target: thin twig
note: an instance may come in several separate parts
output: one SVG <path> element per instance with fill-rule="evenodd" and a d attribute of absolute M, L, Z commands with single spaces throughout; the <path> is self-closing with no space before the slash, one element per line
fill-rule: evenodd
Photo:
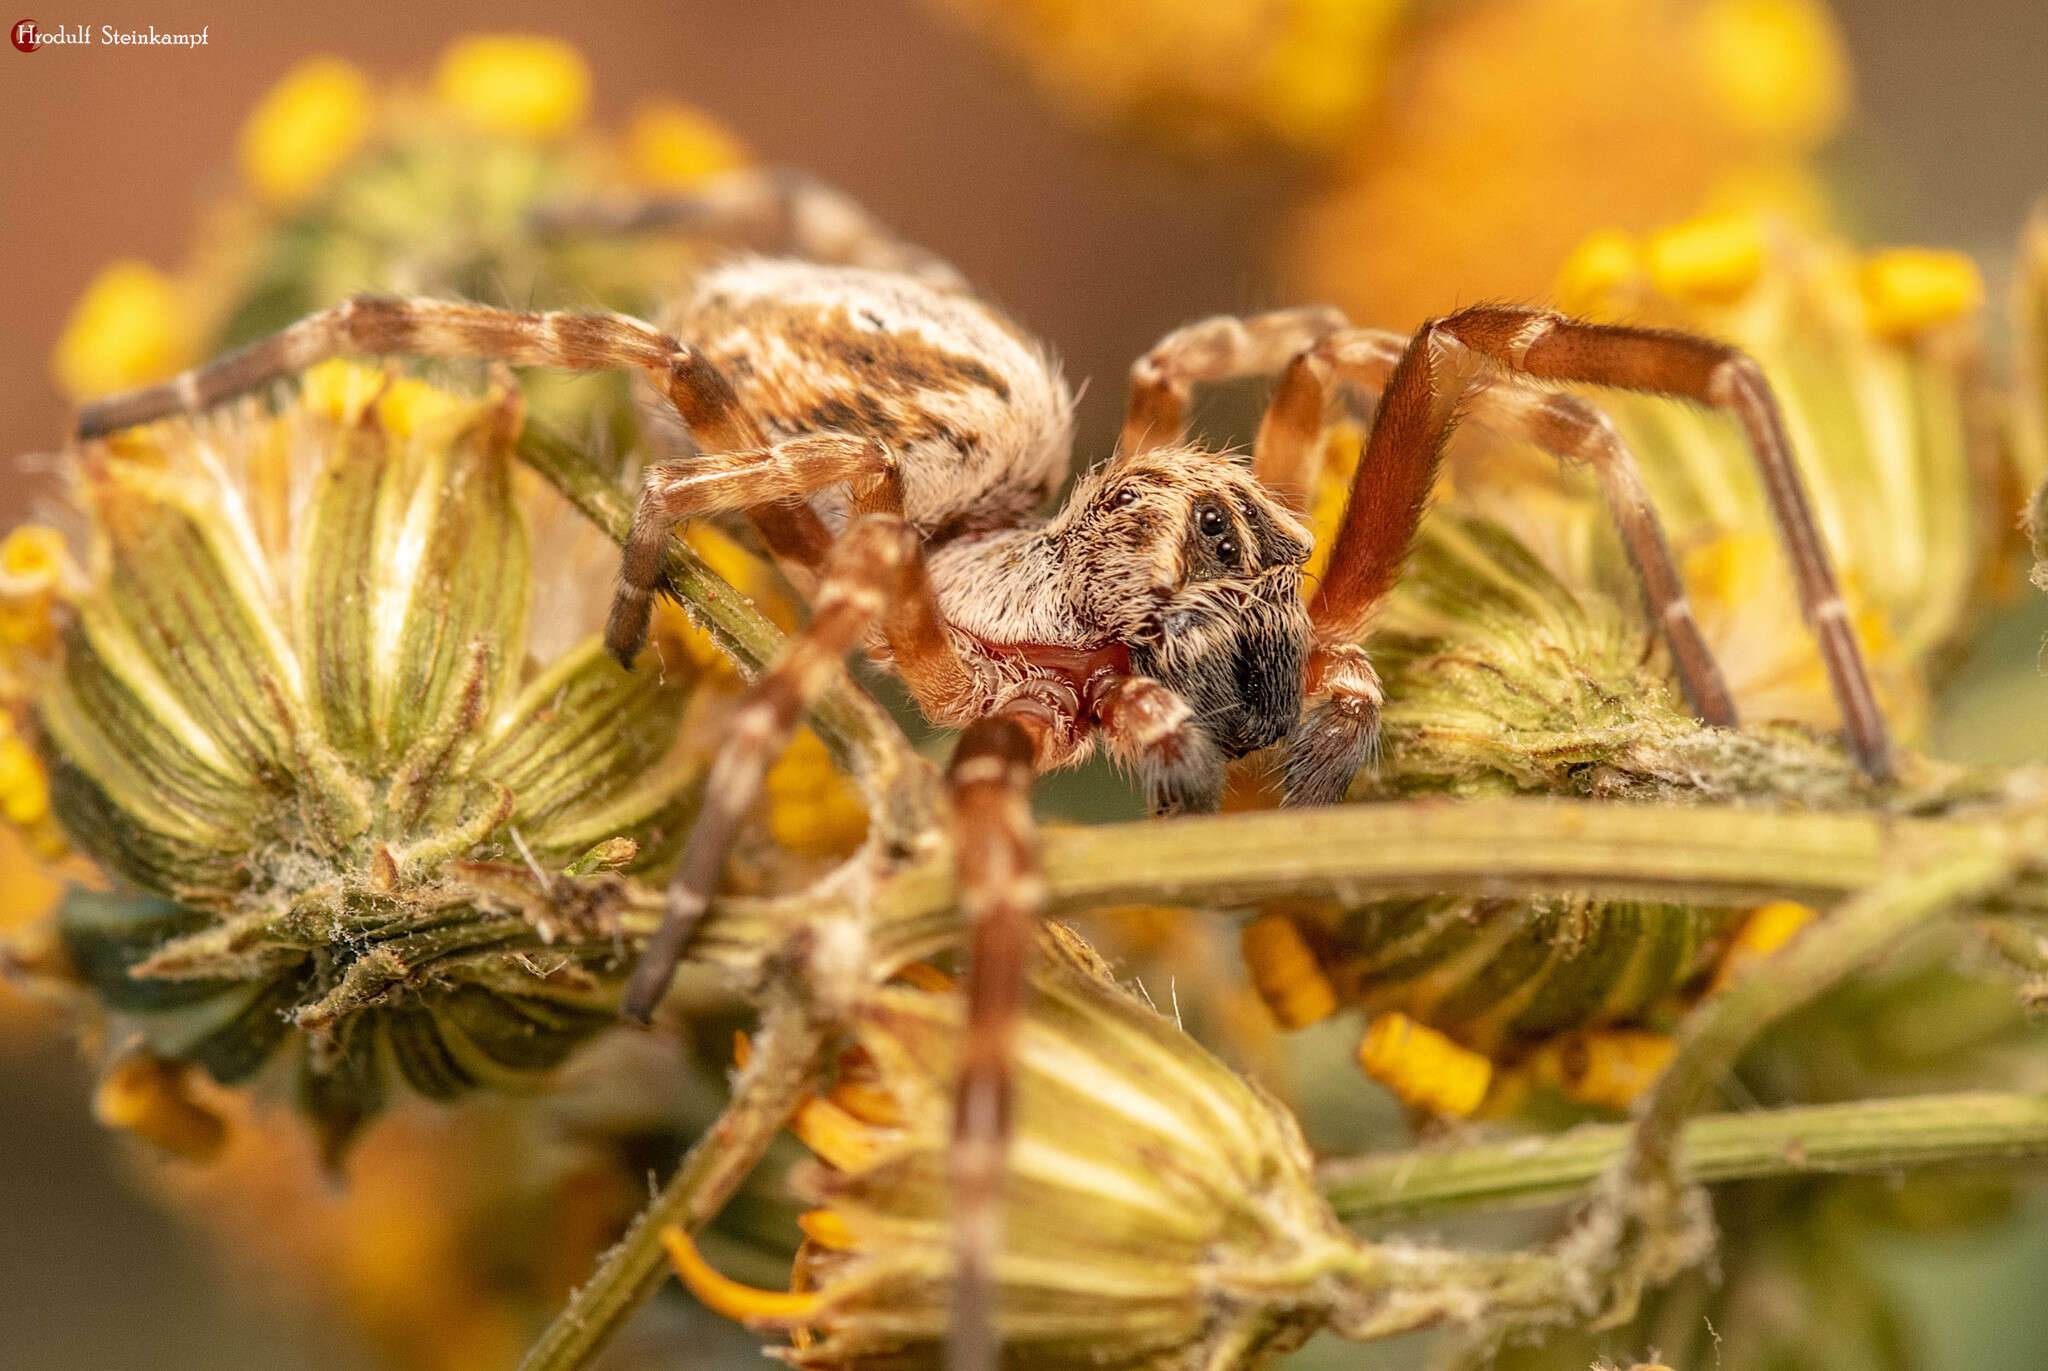
<path fill-rule="evenodd" d="M 752 1061 L 736 1083 L 734 1097 L 716 1123 L 694 1143 L 672 1178 L 599 1264 L 591 1279 L 576 1292 L 521 1363 L 520 1371 L 577 1371 L 599 1353 L 634 1310 L 656 1290 L 666 1275 L 660 1232 L 672 1223 L 694 1233 L 718 1213 L 819 1080 L 832 1032 L 802 1009 L 791 1006 L 767 1018 Z"/>
<path fill-rule="evenodd" d="M 1701 1184 L 1800 1175 L 1886 1172 L 1935 1164 L 2022 1160 L 2048 1156 L 2048 1095 L 1978 1092 L 1807 1106 L 1694 1119 L 1683 1128 L 1680 1152 L 1685 1178 Z M 1319 1182 L 1337 1214 L 1348 1221 L 1403 1222 L 1466 1210 L 1502 1211 L 1540 1207 L 1578 1198 L 1630 1144 L 1630 1125 L 1587 1125 L 1561 1134 L 1448 1148 L 1421 1149 L 1332 1161 L 1319 1168 Z"/>

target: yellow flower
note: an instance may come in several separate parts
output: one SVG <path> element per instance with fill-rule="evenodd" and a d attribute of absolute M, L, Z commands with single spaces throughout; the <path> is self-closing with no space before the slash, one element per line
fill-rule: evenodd
<path fill-rule="evenodd" d="M 107 266 L 93 279 L 70 313 L 54 353 L 53 370 L 60 387 L 76 401 L 164 379 L 192 360 L 191 332 L 177 286 L 168 275 L 147 263 L 125 259 Z"/>
<path fill-rule="evenodd" d="M 374 123 L 374 102 L 370 81 L 358 68 L 337 58 L 317 57 L 296 64 L 259 102 L 244 123 L 238 147 L 238 164 L 245 179 L 265 199 L 282 205 L 301 201 L 326 183 L 330 176 L 362 146 Z"/>
<path fill-rule="evenodd" d="M 442 105 L 482 133 L 550 139 L 570 131 L 583 121 L 589 102 L 591 79 L 587 63 L 570 44 L 538 35 L 472 35 L 455 41 L 442 53 L 433 87 Z"/>
<path fill-rule="evenodd" d="M 1433 7 L 1406 35 L 1393 89 L 1377 117 L 1359 122 L 1336 177 L 1297 210 L 1281 264 L 1293 298 L 1333 300 L 1363 322 L 1404 329 L 1466 301 L 1540 298 L 1572 248 L 1589 233 L 1611 225 L 1636 234 L 1707 204 L 1733 210 L 1810 205 L 1814 192 L 1797 162 L 1837 127 L 1846 105 L 1845 67 L 1830 25 L 1811 0 L 1498 0 L 1489 4 Z"/>
<path fill-rule="evenodd" d="M 1397 26 L 1409 7 L 1408 0 L 1224 0 L 1200 5 L 1158 0 L 945 0 L 945 6 L 1022 56 L 1042 85 L 1083 116 L 1123 122 L 1179 146 L 1201 151 L 1235 151 L 1264 142 L 1322 151 L 1349 137 L 1383 84 Z"/>
<path fill-rule="evenodd" d="M 657 187 L 685 188 L 717 174 L 742 168 L 751 160 L 744 145 L 722 124 L 698 109 L 671 100 L 640 103 L 633 111 L 624 135 L 627 163 L 634 178 Z"/>
<path fill-rule="evenodd" d="M 1840 125 L 1849 105 L 1849 72 L 1841 37 L 1826 9 L 1812 0 L 1711 0 L 1696 17 L 1695 41 L 1706 84 L 1732 124 L 1756 136 L 1802 148 L 1819 144 Z"/>

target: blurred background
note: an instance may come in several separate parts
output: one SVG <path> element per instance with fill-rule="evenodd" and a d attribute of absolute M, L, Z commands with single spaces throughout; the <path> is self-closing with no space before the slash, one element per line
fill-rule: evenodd
<path fill-rule="evenodd" d="M 75 405 L 54 380 L 50 360 L 74 301 L 110 258 L 180 266 L 206 200 L 229 192 L 238 129 L 255 102 L 300 58 L 332 52 L 379 78 L 422 77 L 449 39 L 478 30 L 551 32 L 590 60 L 594 119 L 617 122 L 643 97 L 671 96 L 713 113 L 763 161 L 799 165 L 846 189 L 907 237 L 946 255 L 1092 382 L 1083 406 L 1082 460 L 1107 452 L 1121 408 L 1123 368 L 1164 330 L 1197 315 L 1336 296 L 1363 322 L 1397 327 L 1484 296 L 1540 297 L 1570 247 L 1596 227 L 1643 231 L 1716 205 L 1778 199 L 1802 213 L 1808 175 L 1825 179 L 1833 221 L 1864 243 L 1913 242 L 1963 248 L 1985 268 L 1994 305 L 2024 213 L 2048 184 L 2048 121 L 2039 96 L 2048 8 L 2033 0 L 1931 6 L 1904 0 L 1839 0 L 1831 7 L 1849 76 L 1820 58 L 1788 79 L 1808 104 L 1766 91 L 1722 110 L 1669 77 L 1664 29 L 1628 17 L 1609 41 L 1587 19 L 1633 11 L 1586 0 L 1395 4 L 1345 41 L 1359 72 L 1332 72 L 1316 53 L 1301 58 L 1318 102 L 1277 108 L 1239 90 L 1193 91 L 1154 71 L 1119 69 L 1085 47 L 1033 41 L 1027 6 L 880 0 L 849 6 L 760 0 L 585 5 L 574 20 L 534 0 L 418 7 L 373 0 L 311 12 L 231 0 L 209 6 L 109 0 L 84 13 L 41 12 L 39 23 L 210 31 L 205 48 L 0 49 L 0 258 L 9 326 L 0 337 L 0 453 L 0 528 L 27 515 L 56 489 L 47 472 Z M 345 1329 L 225 1275 L 210 1250 L 143 1196 L 127 1151 L 90 1121 L 87 1074 L 66 1042 L 25 1022 L 17 1004 L 0 1034 L 0 1364 L 12 1367 L 350 1367 L 372 1364 Z M 1918 1253 L 1899 1270 L 1935 1368 L 2030 1365 L 2048 1337 L 2037 1295 L 2048 1266 L 2048 1225 L 2023 1210 L 1994 1230 Z M 2041 615 L 2024 609 L 1993 629 L 1955 687 L 1965 698 L 2038 650 Z M 1950 711 L 1950 749 L 2015 759 L 2034 746 L 1990 706 Z M 1175 125 L 1176 101 L 1199 99 L 1209 120 Z"/>

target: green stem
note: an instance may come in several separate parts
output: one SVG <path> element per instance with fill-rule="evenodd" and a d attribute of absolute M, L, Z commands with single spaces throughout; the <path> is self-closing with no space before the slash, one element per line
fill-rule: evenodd
<path fill-rule="evenodd" d="M 1286 895 L 1359 902 L 1413 894 L 1454 893 L 1524 898 L 1560 894 L 1725 907 L 1784 897 L 1830 906 L 1894 870 L 1971 845 L 2005 848 L 2039 825 L 2031 810 L 1956 819 L 1903 819 L 1880 814 L 1787 813 L 1700 806 L 1620 805 L 1593 801 L 1512 799 L 1465 803 L 1376 803 L 1045 830 L 1039 857 L 1055 914 L 1132 902 L 1228 908 Z M 909 960 L 949 946 L 957 935 L 951 851 L 941 836 L 856 899 L 839 887 L 772 900 L 727 899 L 713 906 L 692 947 L 700 959 L 745 966 L 800 925 L 852 917 L 871 929 L 878 950 Z M 629 932 L 647 922 L 652 910 L 625 912 Z"/>
<path fill-rule="evenodd" d="M 1966 1093 L 1812 1106 L 1693 1119 L 1682 1131 L 1680 1154 L 1686 1179 L 1704 1183 L 1823 1173 L 1881 1172 L 1931 1164 L 2023 1159 L 2048 1155 L 2048 1095 Z M 1584 1126 L 1562 1134 L 1446 1149 L 1426 1149 L 1335 1161 L 1320 1167 L 1319 1180 L 1336 1213 L 1348 1221 L 1409 1221 L 1467 1209 L 1506 1210 L 1532 1208 L 1570 1200 L 1583 1193 L 1628 1147 L 1632 1129 L 1626 1124 Z"/>
<path fill-rule="evenodd" d="M 1954 834 L 1948 849 L 1921 856 L 1896 851 L 1873 870 L 1886 874 L 1769 959 L 1754 966 L 1688 1016 L 1680 1028 L 1676 1055 L 1639 1104 L 1630 1168 L 1638 1178 L 1667 1173 L 1682 1124 L 1708 1091 L 1731 1072 L 1740 1056 L 1771 1024 L 1809 1003 L 1933 919 L 1986 894 L 2044 849 L 2040 816 L 2026 814 L 2006 828 Z"/>
<path fill-rule="evenodd" d="M 754 1059 L 735 1087 L 735 1096 L 717 1122 L 690 1149 L 675 1174 L 600 1263 L 592 1278 L 578 1290 L 523 1360 L 519 1371 L 577 1371 L 598 1354 L 631 1314 L 666 1278 L 661 1231 L 674 1224 L 694 1233 L 718 1213 L 818 1081 L 831 1033 L 800 1009 L 773 1014 L 760 1037 Z"/>

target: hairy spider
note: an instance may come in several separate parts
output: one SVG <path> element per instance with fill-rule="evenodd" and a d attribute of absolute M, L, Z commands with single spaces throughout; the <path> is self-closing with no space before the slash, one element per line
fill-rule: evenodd
<path fill-rule="evenodd" d="M 80 419 L 84 437 L 207 406 L 341 354 L 405 354 L 579 370 L 625 368 L 645 375 L 670 412 L 650 429 L 677 454 L 648 466 L 606 639 L 626 663 L 643 645 L 668 536 L 688 518 L 743 510 L 796 583 L 812 590 L 812 618 L 753 688 L 711 773 L 706 802 L 671 885 L 668 916 L 627 986 L 625 1013 L 646 1020 L 716 888 L 733 838 L 777 750 L 850 649 L 863 645 L 899 677 L 930 720 L 963 728 L 950 768 L 961 904 L 972 923 L 966 1035 L 956 1117 L 959 1360 L 983 1368 L 993 1360 L 992 1268 L 1009 1102 L 1007 1057 L 1031 923 L 1045 892 L 1033 869 L 1029 797 L 1035 776 L 1104 748 L 1138 774 L 1157 810 L 1214 809 L 1228 761 L 1284 741 L 1289 803 L 1337 800 L 1374 749 L 1381 687 L 1361 644 L 1373 608 L 1396 579 L 1457 417 L 1466 411 L 1595 471 L 1691 705 L 1705 722 L 1732 726 L 1735 710 L 1693 617 L 1630 453 L 1599 410 L 1531 379 L 1639 389 L 1727 409 L 1745 429 L 1857 757 L 1875 777 L 1889 774 L 1888 737 L 1774 400 L 1754 361 L 1697 336 L 1580 322 L 1543 310 L 1481 304 L 1431 321 L 1412 337 L 1353 327 L 1330 307 L 1208 319 L 1169 334 L 1137 362 L 1119 450 L 1079 479 L 1063 506 L 1043 512 L 1069 471 L 1073 395 L 1048 352 L 928 255 L 893 241 L 847 201 L 796 177 L 743 175 L 700 195 L 554 217 L 555 230 L 687 227 L 776 242 L 804 257 L 742 256 L 710 269 L 658 324 L 614 314 L 530 313 L 432 299 L 356 298 L 160 386 L 93 404 Z M 1331 413 L 1350 396 L 1378 401 L 1325 579 L 1303 600 L 1307 508 Z M 1183 418 L 1193 384 L 1278 373 L 1248 461 L 1186 445 Z"/>

